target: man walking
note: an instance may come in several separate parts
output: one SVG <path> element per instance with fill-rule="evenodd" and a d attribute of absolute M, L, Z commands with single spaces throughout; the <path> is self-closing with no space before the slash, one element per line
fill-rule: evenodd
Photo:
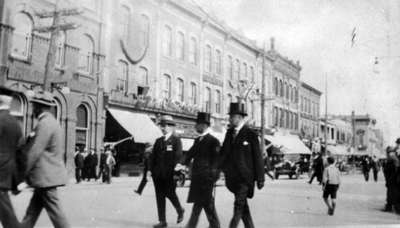
<path fill-rule="evenodd" d="M 320 185 L 322 182 L 322 178 L 324 167 L 322 155 L 321 153 L 318 153 L 316 157 L 317 158 L 314 158 L 312 166 L 313 170 L 312 176 L 311 177 L 308 183 L 311 184 L 312 184 L 314 178 L 316 177 Z"/>
<path fill-rule="evenodd" d="M 22 138 L 22 132 L 20 126 L 15 118 L 11 116 L 9 111 L 12 99 L 13 91 L 0 86 L 0 222 L 4 228 L 15 228 L 19 227 L 19 223 L 13 209 L 8 193 L 11 190 L 15 188 L 19 181 L 18 171 L 23 167 L 18 167 L 17 159 L 19 159 L 20 155 L 18 151 Z"/>
<path fill-rule="evenodd" d="M 385 179 L 386 183 L 387 192 L 386 193 L 386 204 L 384 210 L 384 211 L 388 212 L 392 212 L 394 205 L 396 210 L 399 210 L 397 203 L 399 196 L 399 189 L 397 185 L 397 179 L 398 171 L 400 164 L 395 152 L 394 149 L 389 146 L 386 148 L 387 158 L 387 159 L 383 169 Z"/>
<path fill-rule="evenodd" d="M 165 212 L 166 206 L 166 198 L 169 199 L 175 208 L 178 214 L 177 223 L 182 222 L 184 215 L 184 210 L 179 201 L 176 191 L 176 183 L 173 178 L 174 174 L 174 169 L 176 165 L 181 158 L 182 154 L 182 144 L 180 138 L 174 135 L 174 129 L 175 123 L 171 116 L 166 115 L 162 117 L 160 122 L 161 130 L 164 135 L 156 140 L 150 161 L 150 171 L 151 169 L 155 189 L 158 212 L 159 223 L 153 226 L 156 228 L 167 227 L 166 216 Z"/>
<path fill-rule="evenodd" d="M 69 228 L 70 226 L 62 209 L 58 194 L 58 187 L 67 184 L 67 172 L 64 159 L 64 152 L 62 148 L 62 134 L 61 129 L 56 119 L 51 113 L 50 109 L 55 103 L 51 95 L 45 92 L 37 94 L 31 101 L 33 108 L 33 116 L 39 120 L 24 149 L 25 154 L 27 159 L 26 164 L 25 176 L 29 185 L 34 188 L 34 192 L 22 222 L 22 227 L 27 228 L 33 228 L 43 208 L 46 209 L 52 223 L 55 228 Z"/>
<path fill-rule="evenodd" d="M 361 163 L 362 169 L 363 174 L 366 182 L 368 182 L 369 178 L 369 175 L 371 167 L 371 163 L 370 158 L 369 156 L 365 156 L 362 161 Z"/>
<path fill-rule="evenodd" d="M 193 159 L 191 178 L 191 183 L 189 191 L 188 202 L 193 204 L 192 213 L 186 228 L 196 228 L 201 211 L 204 209 L 210 225 L 209 228 L 220 228 L 220 224 L 218 218 L 215 207 L 213 191 L 215 182 L 217 181 L 219 176 L 218 169 L 218 158 L 220 150 L 220 144 L 217 138 L 216 138 L 209 133 L 210 119 L 210 113 L 199 112 L 197 116 L 196 127 L 195 125 L 196 130 L 200 135 L 194 142 L 193 146 L 190 149 L 182 158 L 181 164 L 188 166 Z M 178 164 L 176 170 L 180 170 L 180 164 Z M 181 166 L 182 169 L 185 166 Z"/>
<path fill-rule="evenodd" d="M 75 169 L 75 173 L 76 183 L 80 183 L 82 179 L 82 175 L 84 166 L 84 158 L 82 154 L 79 149 L 80 148 L 76 148 L 75 156 L 74 157 Z"/>
<path fill-rule="evenodd" d="M 251 217 L 250 210 L 248 205 L 247 198 L 252 198 L 254 194 L 254 186 L 256 181 L 258 189 L 263 188 L 265 179 L 264 176 L 264 168 L 262 155 L 260 149 L 260 145 L 257 134 L 250 129 L 245 124 L 244 117 L 247 115 L 245 109 L 244 104 L 240 103 L 230 103 L 229 122 L 231 127 L 226 134 L 221 151 L 221 166 L 224 173 L 227 187 L 235 196 L 234 209 L 234 213 L 229 226 L 231 228 L 236 228 L 240 220 L 242 220 L 246 228 L 255 228 Z"/>

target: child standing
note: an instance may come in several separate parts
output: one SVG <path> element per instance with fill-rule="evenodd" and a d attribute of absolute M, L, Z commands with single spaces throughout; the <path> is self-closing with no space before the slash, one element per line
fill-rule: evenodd
<path fill-rule="evenodd" d="M 328 157 L 327 159 L 328 165 L 325 169 L 323 173 L 323 197 L 324 201 L 328 207 L 328 213 L 329 215 L 333 215 L 335 210 L 336 205 L 336 201 L 337 191 L 339 187 L 340 183 L 340 174 L 338 169 L 334 166 L 335 161 L 333 157 Z M 329 201 L 329 195 L 331 199 L 331 204 Z"/>

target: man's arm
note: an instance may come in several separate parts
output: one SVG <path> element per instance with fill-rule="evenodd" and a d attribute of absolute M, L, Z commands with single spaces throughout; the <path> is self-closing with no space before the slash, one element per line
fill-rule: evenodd
<path fill-rule="evenodd" d="M 178 137 L 176 137 L 175 144 L 175 149 L 174 147 L 175 155 L 175 165 L 179 163 L 182 157 L 182 143 L 180 138 Z"/>
<path fill-rule="evenodd" d="M 250 129 L 251 134 L 250 136 L 251 144 L 251 148 L 253 159 L 254 166 L 256 175 L 256 179 L 259 190 L 260 189 L 263 187 L 263 184 L 265 180 L 265 173 L 263 156 L 261 152 L 260 145 L 257 135 L 252 131 Z"/>

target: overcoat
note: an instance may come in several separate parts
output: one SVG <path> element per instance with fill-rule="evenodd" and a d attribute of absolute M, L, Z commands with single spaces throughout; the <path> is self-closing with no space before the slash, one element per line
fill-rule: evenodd
<path fill-rule="evenodd" d="M 226 134 L 221 151 L 221 158 L 220 165 L 225 175 L 226 185 L 229 190 L 234 193 L 237 191 L 240 184 L 247 184 L 249 187 L 248 198 L 253 198 L 255 182 L 264 182 L 265 178 L 264 163 L 260 148 L 260 144 L 256 133 L 247 126 L 245 124 L 237 134 L 235 138 L 233 134 L 233 129 L 229 129 Z"/>
<path fill-rule="evenodd" d="M 214 185 L 219 176 L 218 169 L 218 160 L 220 149 L 220 144 L 217 138 L 216 138 L 210 134 L 206 134 L 205 136 L 199 137 L 195 140 L 193 145 L 188 152 L 183 155 L 182 159 L 182 163 L 188 166 L 193 159 L 191 171 L 191 183 L 189 191 L 188 200 L 189 203 L 201 203 L 205 204 L 209 203 L 213 196 L 213 191 Z"/>
<path fill-rule="evenodd" d="M 149 164 L 153 179 L 173 179 L 175 165 L 180 161 L 182 154 L 182 144 L 180 138 L 173 134 L 165 141 L 163 136 L 157 139 L 154 145 L 152 153 Z"/>
<path fill-rule="evenodd" d="M 16 161 L 21 161 L 21 154 L 19 148 L 23 140 L 21 128 L 17 121 L 14 117 L 10 115 L 8 110 L 0 110 L 0 189 L 10 190 L 18 184 L 22 179 L 20 174 L 19 176 L 19 171 L 24 168 L 16 164 L 22 164 Z"/>
<path fill-rule="evenodd" d="M 24 154 L 26 157 L 27 162 L 26 167 L 25 174 L 28 184 L 35 188 L 44 188 L 61 186 L 67 184 L 67 171 L 65 161 L 65 152 L 62 147 L 62 132 L 59 124 L 52 114 L 44 111 L 39 117 L 38 123 L 24 148 Z"/>

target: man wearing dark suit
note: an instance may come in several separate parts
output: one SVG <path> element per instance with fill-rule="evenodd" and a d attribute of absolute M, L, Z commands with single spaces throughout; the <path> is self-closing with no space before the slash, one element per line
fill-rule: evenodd
<path fill-rule="evenodd" d="M 34 192 L 21 225 L 26 228 L 33 228 L 43 208 L 46 210 L 52 223 L 55 228 L 69 228 L 70 226 L 62 209 L 58 194 L 58 187 L 67 184 L 67 174 L 66 165 L 64 159 L 64 151 L 62 147 L 62 132 L 59 124 L 50 111 L 51 106 L 55 106 L 55 102 L 49 93 L 45 92 L 36 94 L 31 101 L 33 108 L 33 116 L 38 119 L 37 125 L 32 132 L 24 149 L 24 153 L 26 157 L 26 166 L 25 175 L 27 183 L 34 188 Z"/>
<path fill-rule="evenodd" d="M 244 104 L 238 103 L 231 103 L 230 106 L 229 116 L 230 127 L 226 134 L 221 151 L 221 167 L 225 175 L 226 185 L 229 190 L 233 193 L 235 197 L 233 218 L 231 219 L 229 227 L 232 228 L 236 228 L 240 220 L 242 220 L 246 228 L 253 228 L 254 226 L 251 216 L 247 200 L 247 198 L 252 198 L 254 194 L 254 187 L 256 181 L 258 189 L 263 188 L 265 179 L 264 178 L 264 168 L 262 155 L 260 149 L 260 145 L 257 134 L 245 125 L 244 117 L 247 115 L 245 109 Z"/>
<path fill-rule="evenodd" d="M 193 204 L 192 213 L 186 228 L 196 228 L 201 211 L 204 209 L 210 225 L 209 228 L 220 228 L 219 220 L 216 212 L 213 193 L 214 185 L 217 180 L 219 175 L 218 170 L 218 161 L 220 149 L 220 144 L 217 138 L 211 135 L 209 130 L 210 122 L 210 113 L 199 112 L 197 116 L 196 126 L 195 127 L 200 136 L 196 138 L 193 145 L 188 152 L 183 155 L 181 163 L 187 166 L 193 161 L 191 173 L 191 183 L 189 191 L 188 202 Z M 176 171 L 185 167 L 180 164 L 177 164 Z"/>
<path fill-rule="evenodd" d="M 79 183 L 81 182 L 82 178 L 82 174 L 84 166 L 84 158 L 82 154 L 79 149 L 78 147 L 76 150 L 75 158 L 74 156 L 75 170 L 75 174 L 76 182 Z"/>
<path fill-rule="evenodd" d="M 175 208 L 178 214 L 177 223 L 183 222 L 184 210 L 179 201 L 176 191 L 176 183 L 174 180 L 174 169 L 176 165 L 181 158 L 182 154 L 182 144 L 180 138 L 174 135 L 174 129 L 175 123 L 171 116 L 162 116 L 160 124 L 161 130 L 164 135 L 156 140 L 150 161 L 150 167 L 154 184 L 156 196 L 158 212 L 159 223 L 153 226 L 156 228 L 163 227 L 167 227 L 165 210 L 167 197 L 169 199 Z"/>
<path fill-rule="evenodd" d="M 4 228 L 14 228 L 19 227 L 19 223 L 14 212 L 8 193 L 11 190 L 15 188 L 19 181 L 18 169 L 22 169 L 17 164 L 17 160 L 20 155 L 18 151 L 22 138 L 22 131 L 16 119 L 10 115 L 9 109 L 11 104 L 13 91 L 0 86 L 0 222 Z"/>

